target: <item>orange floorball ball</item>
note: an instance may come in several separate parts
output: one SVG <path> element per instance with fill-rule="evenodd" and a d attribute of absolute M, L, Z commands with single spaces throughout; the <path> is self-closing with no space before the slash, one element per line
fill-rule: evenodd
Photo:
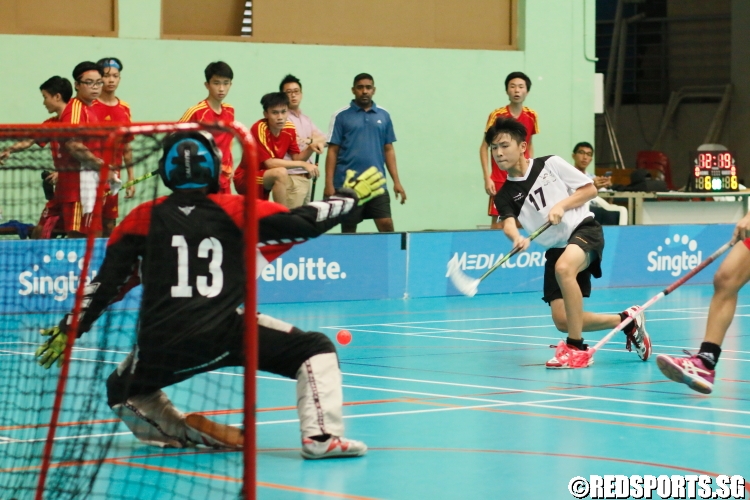
<path fill-rule="evenodd" d="M 342 345 L 346 345 L 350 343 L 352 339 L 352 334 L 347 330 L 341 330 L 337 333 L 336 338 L 337 342 Z"/>

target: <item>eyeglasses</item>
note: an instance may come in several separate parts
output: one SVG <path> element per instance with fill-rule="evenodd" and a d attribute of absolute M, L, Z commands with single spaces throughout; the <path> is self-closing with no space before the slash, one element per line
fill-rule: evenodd
<path fill-rule="evenodd" d="M 296 95 L 301 94 L 301 89 L 292 89 L 294 90 L 288 90 L 283 92 L 287 94 L 288 95 Z"/>
<path fill-rule="evenodd" d="M 589 157 L 593 157 L 593 152 L 592 152 L 580 150 L 575 153 L 576 154 L 578 154 Z"/>
<path fill-rule="evenodd" d="M 100 87 L 104 85 L 104 82 L 101 80 L 93 81 L 95 80 L 87 80 L 83 81 L 79 81 L 77 82 L 87 87 L 91 87 L 95 88 Z"/>

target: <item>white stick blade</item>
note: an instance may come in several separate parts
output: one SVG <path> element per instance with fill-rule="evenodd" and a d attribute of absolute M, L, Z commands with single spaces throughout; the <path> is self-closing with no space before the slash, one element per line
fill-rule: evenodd
<path fill-rule="evenodd" d="M 109 180 L 110 191 L 110 195 L 113 196 L 117 194 L 120 190 L 122 188 L 122 184 L 123 184 L 118 175 L 113 179 Z"/>
<path fill-rule="evenodd" d="M 459 262 L 455 258 L 448 262 L 448 274 L 453 284 L 457 290 L 468 297 L 472 297 L 477 293 L 480 280 L 478 279 L 473 279 L 466 275 L 460 268 Z"/>

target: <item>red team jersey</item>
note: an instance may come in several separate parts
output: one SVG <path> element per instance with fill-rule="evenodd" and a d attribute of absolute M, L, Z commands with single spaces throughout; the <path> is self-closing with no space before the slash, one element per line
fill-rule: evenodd
<path fill-rule="evenodd" d="M 117 99 L 117 103 L 113 106 L 104 103 L 98 100 L 91 105 L 91 109 L 96 115 L 97 121 L 108 124 L 129 125 L 132 121 L 130 114 L 130 106 L 124 101 Z M 104 151 L 104 156 L 103 160 L 107 162 L 111 166 L 121 167 L 123 164 L 123 160 L 122 156 L 124 151 L 120 149 L 113 159 L 108 151 Z M 125 142 L 131 142 L 126 139 Z"/>
<path fill-rule="evenodd" d="M 261 119 L 251 126 L 251 134 L 258 145 L 258 157 L 259 171 L 265 170 L 264 162 L 272 158 L 283 159 L 288 152 L 291 156 L 300 152 L 297 142 L 296 130 L 293 122 L 287 121 L 278 136 L 272 135 L 267 119 Z M 243 194 L 247 192 L 247 187 L 245 177 L 245 166 L 241 163 L 238 167 L 234 177 L 235 187 L 238 193 Z M 260 174 L 256 182 L 259 186 L 259 195 L 267 200 L 267 195 L 262 188 L 263 180 Z"/>
<path fill-rule="evenodd" d="M 99 122 L 110 124 L 120 124 L 127 125 L 132 122 L 130 107 L 126 102 L 117 98 L 117 104 L 110 105 L 98 100 L 93 103 L 92 109 L 96 114 Z M 119 206 L 119 194 L 115 194 L 106 196 L 102 211 L 102 217 L 105 219 L 117 219 L 119 215 L 118 204 Z M 114 167 L 122 167 L 125 163 L 123 155 L 125 149 L 119 148 L 113 159 L 109 154 L 109 150 L 104 152 L 104 160 Z M 128 143 L 132 141 L 132 136 L 126 136 L 122 142 Z"/>
<path fill-rule="evenodd" d="M 187 110 L 179 121 L 186 122 L 214 123 L 218 121 L 230 122 L 234 121 L 235 111 L 232 105 L 224 103 L 221 104 L 221 112 L 217 114 L 211 108 L 208 104 L 207 100 L 204 100 Z M 211 132 L 218 147 L 222 154 L 222 170 L 226 175 L 230 175 L 233 169 L 233 159 L 231 145 L 234 134 L 227 132 L 212 132 Z"/>
<path fill-rule="evenodd" d="M 508 104 L 491 112 L 486 123 L 485 132 L 492 126 L 499 117 L 508 117 L 513 118 L 523 124 L 526 129 L 526 140 L 527 144 L 531 143 L 532 136 L 539 133 L 538 120 L 536 112 L 529 108 L 524 106 L 521 113 L 518 117 L 513 117 L 511 113 Z M 494 182 L 498 193 L 507 178 L 507 172 L 500 169 L 491 155 L 491 178 Z M 494 216 L 498 215 L 491 195 L 488 210 L 488 215 Z M 528 147 L 524 155 L 528 160 L 529 156 Z"/>
<path fill-rule="evenodd" d="M 56 201 L 63 202 L 75 202 L 80 201 L 80 163 L 71 156 L 63 145 L 59 149 L 60 161 L 58 179 L 55 191 Z M 98 122 L 97 116 L 92 107 L 77 98 L 71 98 L 59 119 L 61 123 L 81 124 Z M 83 143 L 94 155 L 101 155 L 101 149 L 99 141 L 87 141 Z"/>
<path fill-rule="evenodd" d="M 527 131 L 526 142 L 530 143 L 533 135 L 539 133 L 537 113 L 528 107 L 523 107 L 521 114 L 517 117 L 513 117 L 511 113 L 508 105 L 495 110 L 489 115 L 485 129 L 485 132 L 492 126 L 499 117 L 508 117 L 513 118 L 523 124 Z M 496 182 L 501 184 L 497 186 L 498 190 L 507 177 L 507 173 L 498 167 L 493 158 L 492 161 L 492 171 L 491 178 Z M 525 155 L 528 160 L 529 156 L 528 148 Z"/>
<path fill-rule="evenodd" d="M 61 163 L 60 144 L 56 141 L 50 141 L 50 148 L 53 160 L 54 165 L 56 170 L 59 170 L 58 164 L 59 166 Z M 44 121 L 43 124 L 51 124 L 60 122 L 60 118 L 57 116 L 53 116 Z M 36 142 L 39 147 L 43 148 L 46 146 L 47 142 L 41 140 Z"/>

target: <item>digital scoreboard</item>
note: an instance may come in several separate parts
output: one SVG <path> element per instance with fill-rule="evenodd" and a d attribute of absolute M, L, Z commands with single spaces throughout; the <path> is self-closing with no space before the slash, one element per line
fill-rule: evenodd
<path fill-rule="evenodd" d="M 738 191 L 738 186 L 737 171 L 733 154 L 728 151 L 697 151 L 693 153 L 693 169 L 688 183 L 687 190 L 694 192 L 709 192 Z"/>

